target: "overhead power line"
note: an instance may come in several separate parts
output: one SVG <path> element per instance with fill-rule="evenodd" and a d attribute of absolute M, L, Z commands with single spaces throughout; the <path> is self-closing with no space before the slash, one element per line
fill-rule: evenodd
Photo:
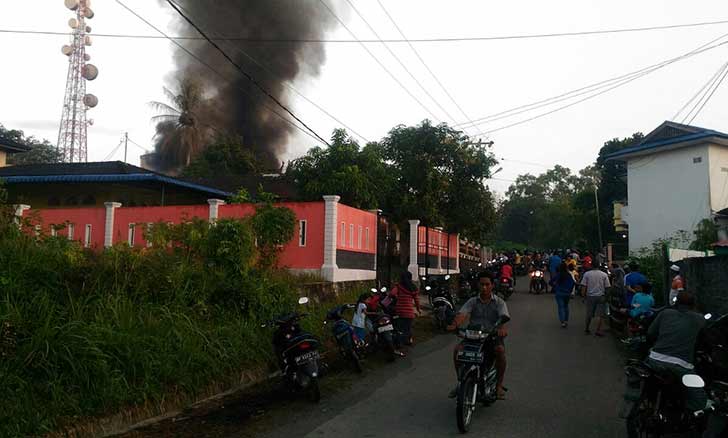
<path fill-rule="evenodd" d="M 726 34 L 690 52 L 637 71 L 569 92 L 556 97 L 543 100 L 533 104 L 526 105 L 490 116 L 485 117 L 475 122 L 478 124 L 485 124 L 496 120 L 513 116 L 524 112 L 528 112 L 539 108 L 549 106 L 561 101 L 569 100 L 580 95 L 590 94 L 584 98 L 541 114 L 485 132 L 487 134 L 495 132 L 541 118 L 606 93 L 616 88 L 620 87 L 660 69 L 679 61 L 716 48 L 728 44 L 728 40 L 723 42 L 709 46 L 716 41 L 725 38 L 728 34 Z M 527 108 L 520 111 L 512 112 L 519 108 Z M 588 90 L 575 94 L 574 93 L 582 90 Z M 499 116 L 506 113 L 511 113 L 507 115 Z M 597 89 L 602 91 L 594 93 Z"/>
<path fill-rule="evenodd" d="M 160 29 L 147 20 L 139 14 L 127 6 L 120 0 L 114 0 L 120 5 L 147 25 L 165 37 L 192 58 L 207 68 L 212 72 L 224 80 L 229 82 L 231 80 L 203 60 L 178 42 L 170 38 Z M 263 107 L 282 120 L 318 142 L 318 138 L 314 136 L 308 131 L 302 128 L 263 102 Z M 241 87 L 237 86 L 239 90 L 247 95 L 249 95 L 247 91 Z"/>
<path fill-rule="evenodd" d="M 696 93 L 693 97 L 684 104 L 672 118 L 671 120 L 677 120 L 680 114 L 702 94 L 709 85 L 713 83 L 719 77 L 721 73 L 728 65 L 728 63 L 723 63 L 718 69 L 711 77 Z M 692 111 L 692 110 L 686 114 L 681 123 L 685 121 Z"/>
<path fill-rule="evenodd" d="M 438 117 L 428 108 L 390 71 L 372 52 L 366 45 L 362 43 L 361 46 L 394 81 L 426 112 L 437 121 Z M 320 2 L 327 10 L 341 25 L 352 37 L 356 39 L 355 34 L 351 30 L 335 13 L 324 0 L 319 0 Z"/>
<path fill-rule="evenodd" d="M 609 29 L 602 29 L 585 31 L 508 35 L 464 37 L 446 37 L 390 39 L 377 40 L 365 39 L 361 40 L 357 39 L 308 39 L 286 38 L 261 38 L 228 36 L 212 39 L 217 41 L 224 40 L 256 43 L 364 43 L 364 44 L 385 42 L 390 43 L 437 43 L 491 41 L 521 39 L 556 38 L 561 37 L 582 36 L 651 31 L 689 28 L 728 24 L 728 20 L 688 23 L 670 25 Z M 30 34 L 41 35 L 57 35 L 68 36 L 69 32 L 27 30 L 21 29 L 0 29 L 0 33 Z M 149 39 L 165 39 L 165 37 L 154 35 L 122 34 L 95 34 L 94 37 Z M 177 40 L 203 40 L 204 38 L 196 36 L 170 36 L 169 38 Z"/>
<path fill-rule="evenodd" d="M 186 15 L 181 11 L 175 3 L 170 0 L 166 2 L 186 21 L 201 35 L 217 50 L 221 53 L 223 57 L 227 60 L 249 81 L 265 95 L 273 101 L 276 105 L 282 109 L 303 126 L 322 142 L 328 146 L 331 146 L 327 141 L 311 128 L 275 97 L 261 84 L 249 74 L 236 62 L 215 42 L 210 39 L 200 27 L 196 24 Z"/>
<path fill-rule="evenodd" d="M 720 78 L 717 82 L 712 88 L 712 90 L 703 101 L 701 105 L 690 119 L 688 124 L 691 124 L 696 117 L 697 117 L 714 94 L 721 85 L 725 78 L 728 73 L 728 63 L 723 70 L 722 76 Z"/>

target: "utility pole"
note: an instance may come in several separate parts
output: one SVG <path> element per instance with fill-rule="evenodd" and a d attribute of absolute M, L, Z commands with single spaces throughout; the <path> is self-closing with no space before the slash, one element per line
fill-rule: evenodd
<path fill-rule="evenodd" d="M 124 143 L 124 163 L 127 163 L 127 158 L 128 140 L 128 132 L 125 132 Z"/>
<path fill-rule="evenodd" d="M 602 240 L 602 232 L 600 222 L 599 202 L 597 190 L 597 186 L 595 184 L 594 186 L 594 190 L 595 202 L 597 221 L 598 228 L 599 244 L 599 250 L 601 253 L 603 243 Z"/>

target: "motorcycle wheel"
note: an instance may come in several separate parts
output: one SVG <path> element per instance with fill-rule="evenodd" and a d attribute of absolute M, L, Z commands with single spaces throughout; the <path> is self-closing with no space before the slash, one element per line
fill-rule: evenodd
<path fill-rule="evenodd" d="M 396 358 L 394 342 L 393 336 L 390 331 L 384 335 L 384 349 L 386 354 L 386 358 L 388 362 L 394 362 Z"/>
<path fill-rule="evenodd" d="M 350 355 L 349 355 L 353 366 L 355 371 L 358 373 L 363 373 L 363 369 L 360 358 L 356 352 L 357 351 L 351 350 Z"/>
<path fill-rule="evenodd" d="M 319 385 L 318 378 L 311 378 L 311 381 L 308 387 L 308 397 L 310 401 L 314 403 L 318 403 L 321 397 Z"/>
<path fill-rule="evenodd" d="M 458 388 L 457 395 L 456 415 L 459 432 L 464 434 L 468 432 L 470 423 L 476 407 L 477 401 L 477 385 L 474 373 L 469 373 L 466 377 L 460 384 Z"/>
<path fill-rule="evenodd" d="M 654 431 L 650 431 L 648 428 L 648 418 L 652 411 L 652 402 L 647 398 L 642 397 L 635 405 L 632 412 L 626 419 L 627 437 L 630 438 L 657 438 L 661 435 Z"/>

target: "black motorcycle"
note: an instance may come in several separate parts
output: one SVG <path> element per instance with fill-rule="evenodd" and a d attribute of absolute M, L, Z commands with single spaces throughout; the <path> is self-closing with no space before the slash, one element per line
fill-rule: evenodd
<path fill-rule="evenodd" d="M 263 328 L 272 325 L 277 326 L 273 335 L 273 345 L 286 383 L 289 388 L 295 391 L 307 393 L 310 400 L 317 403 L 320 399 L 320 392 L 318 379 L 321 367 L 319 350 L 320 342 L 317 338 L 300 327 L 300 320 L 308 314 L 293 312 L 282 316 L 262 325 Z M 308 298 L 304 297 L 299 300 L 299 304 L 308 304 Z"/>
<path fill-rule="evenodd" d="M 500 277 L 496 284 L 496 288 L 495 293 L 499 296 L 506 302 L 514 292 L 514 283 L 513 279 L 505 277 Z"/>
<path fill-rule="evenodd" d="M 337 343 L 341 357 L 350 362 L 356 372 L 361 373 L 363 372 L 361 361 L 367 349 L 367 344 L 365 339 L 358 339 L 355 335 L 352 325 L 343 317 L 344 312 L 349 309 L 356 309 L 356 304 L 345 304 L 336 307 L 328 311 L 324 324 L 328 325 L 330 321 L 332 328 L 332 332 Z"/>
<path fill-rule="evenodd" d="M 458 335 L 463 339 L 457 348 L 456 363 L 458 374 L 458 383 L 456 393 L 456 416 L 458 428 L 461 433 L 467 433 L 478 402 L 488 405 L 497 400 L 497 374 L 495 366 L 495 348 L 497 337 L 497 329 L 507 322 L 508 318 L 501 318 L 495 326 L 489 331 L 484 330 L 482 326 L 476 325 L 470 325 L 466 330 L 459 330 Z"/>
<path fill-rule="evenodd" d="M 395 330 L 393 321 L 397 318 L 394 311 L 396 302 L 391 296 L 387 295 L 387 289 L 384 287 L 378 291 L 372 288 L 372 293 L 379 295 L 379 307 L 376 309 L 377 313 L 368 315 L 367 319 L 371 322 L 372 330 L 370 345 L 370 351 L 377 349 L 384 351 L 387 359 L 390 362 L 395 360 L 397 353 L 395 342 L 400 333 Z"/>
<path fill-rule="evenodd" d="M 424 288 L 430 298 L 434 320 L 437 328 L 443 330 L 453 322 L 456 313 L 455 310 L 451 295 L 447 290 L 440 288 L 433 290 L 429 285 Z"/>
<path fill-rule="evenodd" d="M 545 278 L 545 274 L 543 269 L 539 267 L 535 267 L 529 274 L 530 279 L 529 292 L 530 293 L 540 294 L 547 291 L 547 284 Z"/>

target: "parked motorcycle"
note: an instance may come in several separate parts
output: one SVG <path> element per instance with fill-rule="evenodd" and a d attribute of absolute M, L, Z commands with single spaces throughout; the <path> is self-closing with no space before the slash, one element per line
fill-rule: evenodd
<path fill-rule="evenodd" d="M 262 325 L 264 327 L 275 325 L 276 328 L 273 335 L 273 345 L 286 383 L 291 390 L 302 392 L 306 392 L 311 401 L 316 402 L 320 401 L 320 392 L 318 380 L 321 367 L 319 350 L 320 342 L 317 338 L 300 327 L 300 320 L 308 314 L 294 311 Z M 303 305 L 309 302 L 307 297 L 299 298 L 299 304 Z"/>
<path fill-rule="evenodd" d="M 493 329 L 487 331 L 478 325 L 471 325 L 465 330 L 459 330 L 458 335 L 463 339 L 457 348 L 456 365 L 458 373 L 456 416 L 458 428 L 461 433 L 467 433 L 478 402 L 488 405 L 494 402 L 497 398 L 497 374 L 495 366 L 495 343 L 497 339 L 497 329 L 507 322 L 508 318 L 501 317 Z"/>
<path fill-rule="evenodd" d="M 395 339 L 400 335 L 394 328 L 393 322 L 397 317 L 394 313 L 394 306 L 396 302 L 386 293 L 387 289 L 383 287 L 381 290 L 372 289 L 372 292 L 379 296 L 377 309 L 369 309 L 378 313 L 367 317 L 373 327 L 370 345 L 372 350 L 377 349 L 384 351 L 388 361 L 394 361 L 396 357 Z"/>
<path fill-rule="evenodd" d="M 495 293 L 499 296 L 506 302 L 514 292 L 513 280 L 509 278 L 505 277 L 500 277 L 496 285 Z"/>
<path fill-rule="evenodd" d="M 332 332 L 337 343 L 341 357 L 350 362 L 357 373 L 363 373 L 363 368 L 361 362 L 367 348 L 367 343 L 365 339 L 358 339 L 351 324 L 343 317 L 345 311 L 351 309 L 356 310 L 356 304 L 343 304 L 328 311 L 324 324 L 331 322 Z"/>
<path fill-rule="evenodd" d="M 427 285 L 425 289 L 430 299 L 432 307 L 432 311 L 436 326 L 441 330 L 445 330 L 447 326 L 451 324 L 456 314 L 453 302 L 451 300 L 451 295 L 449 292 L 442 289 L 432 290 L 431 286 Z"/>

